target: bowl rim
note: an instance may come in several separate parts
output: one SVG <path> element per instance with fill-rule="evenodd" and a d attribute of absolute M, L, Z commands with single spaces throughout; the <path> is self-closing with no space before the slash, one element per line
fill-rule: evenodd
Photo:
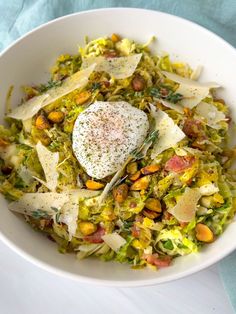
<path fill-rule="evenodd" d="M 236 242 L 235 244 L 235 248 L 230 248 L 220 252 L 219 255 L 215 256 L 205 261 L 199 266 L 197 265 L 189 269 L 187 269 L 176 274 L 166 275 L 165 277 L 161 278 L 156 277 L 151 279 L 141 279 L 124 281 L 104 279 L 100 279 L 71 273 L 68 271 L 63 270 L 56 266 L 52 266 L 48 263 L 40 260 L 29 253 L 28 253 L 19 247 L 12 241 L 7 238 L 0 230 L 0 240 L 15 252 L 29 262 L 30 262 L 38 267 L 51 273 L 62 277 L 71 279 L 82 283 L 114 287 L 135 287 L 148 286 L 160 284 L 181 279 L 205 269 L 218 262 L 236 249 Z M 69 19 L 74 16 L 85 15 L 92 13 L 110 11 L 133 11 L 147 13 L 153 13 L 174 18 L 177 22 L 180 21 L 199 30 L 216 39 L 229 49 L 236 55 L 236 50 L 233 46 L 218 35 L 202 26 L 194 22 L 178 16 L 156 10 L 128 7 L 111 7 L 107 8 L 102 8 L 82 11 L 62 16 L 42 24 L 20 37 L 0 52 L 0 58 L 1 58 L 12 49 L 21 41 L 30 36 L 39 30 L 47 27 L 52 24 L 56 23 L 59 21 Z"/>

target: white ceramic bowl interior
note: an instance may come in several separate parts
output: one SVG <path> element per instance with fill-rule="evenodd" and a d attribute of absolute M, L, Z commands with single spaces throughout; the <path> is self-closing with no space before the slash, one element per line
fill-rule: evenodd
<path fill-rule="evenodd" d="M 236 121 L 236 100 L 235 93 L 236 53 L 233 47 L 212 33 L 197 25 L 177 17 L 158 12 L 139 9 L 118 8 L 116 9 L 106 9 L 83 12 L 58 19 L 42 26 L 20 39 L 3 53 L 0 57 L 0 114 L 2 121 L 4 114 L 4 106 L 6 94 L 10 85 L 16 86 L 12 102 L 16 105 L 19 101 L 21 96 L 19 90 L 21 85 L 48 81 L 49 77 L 49 69 L 57 56 L 63 53 L 76 53 L 79 45 L 83 45 L 85 34 L 91 39 L 115 33 L 145 43 L 152 35 L 156 35 L 158 39 L 152 47 L 153 51 L 164 52 L 169 52 L 172 58 L 186 61 L 193 67 L 200 65 L 204 65 L 204 71 L 201 80 L 218 81 L 224 88 L 218 94 L 226 99 L 231 107 L 233 116 Z M 155 272 L 147 269 L 143 270 L 131 270 L 129 266 L 111 262 L 105 263 L 95 259 L 89 259 L 77 261 L 75 255 L 69 254 L 61 255 L 57 250 L 56 245 L 35 231 L 21 219 L 7 209 L 6 201 L 1 196 L 0 201 L 1 214 L 0 225 L 1 239 L 17 252 L 28 260 L 49 271 L 85 282 L 115 286 L 139 286 L 159 283 L 177 279 L 205 268 L 221 259 L 236 248 L 236 222 L 232 223 L 220 238 L 210 245 L 205 247 L 199 254 L 194 254 L 184 257 L 177 258 L 172 266 Z"/>

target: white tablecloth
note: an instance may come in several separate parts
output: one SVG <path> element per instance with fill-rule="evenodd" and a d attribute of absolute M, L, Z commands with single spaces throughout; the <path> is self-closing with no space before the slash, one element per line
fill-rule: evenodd
<path fill-rule="evenodd" d="M 0 243 L 0 314 L 93 314 L 155 314 L 159 313 L 166 314 L 208 314 L 212 313 L 217 314 L 234 314 L 223 288 L 218 274 L 217 265 L 191 276 L 174 282 L 155 286 L 140 288 L 120 288 L 98 287 L 83 284 L 53 275 L 31 264 L 20 257 L 1 242 Z"/>

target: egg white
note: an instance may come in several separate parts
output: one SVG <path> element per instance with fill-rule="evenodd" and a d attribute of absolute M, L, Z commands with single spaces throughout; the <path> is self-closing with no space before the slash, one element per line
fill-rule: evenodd
<path fill-rule="evenodd" d="M 97 101 L 79 115 L 75 123 L 72 137 L 74 154 L 81 165 L 85 170 L 89 176 L 97 179 L 101 179 L 116 172 L 124 164 L 131 152 L 142 144 L 147 134 L 149 128 L 149 124 L 147 116 L 143 111 L 134 107 L 127 102 L 122 101 L 114 102 L 101 102 Z"/>

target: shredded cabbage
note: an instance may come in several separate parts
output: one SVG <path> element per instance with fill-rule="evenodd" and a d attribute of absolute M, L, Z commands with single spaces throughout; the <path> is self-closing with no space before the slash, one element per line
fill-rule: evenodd
<path fill-rule="evenodd" d="M 25 96 L 21 105 L 12 110 L 6 119 L 6 126 L 0 126 L 0 192 L 9 202 L 9 209 L 19 214 L 34 228 L 45 234 L 56 242 L 60 253 L 74 252 L 79 259 L 92 256 L 105 261 L 113 260 L 118 262 L 131 264 L 133 268 L 142 268 L 147 265 L 155 269 L 160 265 L 168 266 L 174 257 L 198 252 L 204 244 L 204 239 L 197 237 L 196 228 L 202 223 L 215 240 L 235 217 L 236 183 L 235 171 L 232 167 L 235 159 L 235 148 L 228 145 L 230 112 L 224 100 L 216 99 L 218 84 L 199 82 L 200 66 L 193 71 L 188 64 L 181 62 L 173 62 L 168 54 L 155 55 L 148 50 L 153 38 L 145 44 L 114 35 L 86 41 L 86 45 L 79 48 L 79 52 L 74 55 L 65 54 L 58 57 L 52 69 L 49 82 L 35 86 L 24 86 Z M 148 134 L 142 144 L 133 151 L 117 172 L 99 180 L 90 177 L 78 161 L 72 147 L 72 136 L 75 122 L 80 114 L 96 101 L 103 102 L 111 102 L 124 101 L 146 113 L 149 123 Z M 47 122 L 45 127 L 36 123 L 39 115 Z"/>

